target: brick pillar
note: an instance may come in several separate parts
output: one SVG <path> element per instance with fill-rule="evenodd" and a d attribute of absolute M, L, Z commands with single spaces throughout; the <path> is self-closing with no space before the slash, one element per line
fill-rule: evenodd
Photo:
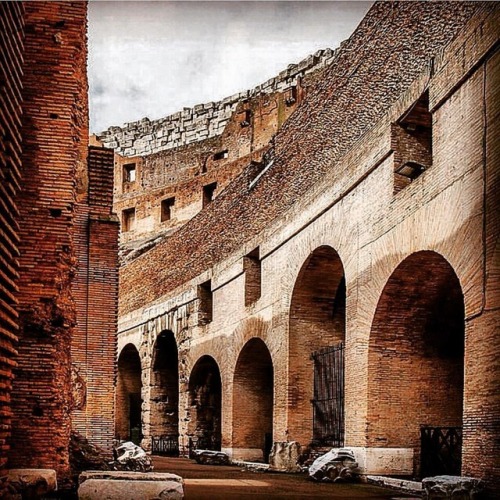
<path fill-rule="evenodd" d="M 74 240 L 76 178 L 85 168 L 88 139 L 87 82 L 86 75 L 86 16 L 87 6 L 85 2 L 26 2 L 23 92 L 23 114 L 22 127 L 23 143 L 22 164 L 23 190 L 16 200 L 20 213 L 20 247 L 19 310 L 20 320 L 18 365 L 12 391 L 13 424 L 10 467 L 54 468 L 63 477 L 68 471 L 68 445 L 71 425 L 70 414 L 72 403 L 70 365 L 70 342 L 75 320 L 75 307 L 71 291 L 71 283 L 76 267 Z"/>

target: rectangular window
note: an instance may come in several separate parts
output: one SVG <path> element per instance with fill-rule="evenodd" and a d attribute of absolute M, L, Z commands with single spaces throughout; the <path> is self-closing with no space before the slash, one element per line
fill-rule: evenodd
<path fill-rule="evenodd" d="M 256 302 L 261 296 L 261 261 L 259 257 L 259 247 L 243 258 L 243 268 L 245 275 L 245 306 L 248 306 Z"/>
<path fill-rule="evenodd" d="M 211 287 L 211 280 L 209 280 L 199 285 L 197 290 L 198 294 L 199 305 L 198 312 L 198 321 L 199 325 L 204 325 L 212 321 L 213 317 L 213 297 Z"/>
<path fill-rule="evenodd" d="M 123 178 L 124 182 L 131 182 L 129 183 L 135 182 L 136 178 L 136 163 L 129 163 L 123 165 Z"/>
<path fill-rule="evenodd" d="M 228 157 L 228 151 L 227 149 L 218 152 L 214 154 L 213 159 L 216 160 L 227 159 Z"/>
<path fill-rule="evenodd" d="M 247 110 L 244 110 L 242 115 L 242 119 L 240 122 L 240 126 L 242 127 L 246 127 L 250 126 L 251 120 L 251 110 L 249 109 L 245 109 Z"/>
<path fill-rule="evenodd" d="M 168 198 L 161 201 L 161 222 L 168 221 L 172 219 L 172 213 L 175 202 L 175 197 L 170 197 L 172 198 Z"/>
<path fill-rule="evenodd" d="M 297 99 L 297 87 L 298 86 L 294 85 L 287 89 L 287 90 L 285 94 L 285 102 L 286 106 L 291 106 L 296 103 Z"/>
<path fill-rule="evenodd" d="M 208 204 L 212 202 L 215 197 L 215 191 L 217 187 L 217 184 L 218 183 L 214 182 L 203 187 L 203 208 L 205 208 Z"/>
<path fill-rule="evenodd" d="M 432 116 L 429 110 L 429 103 L 428 94 L 426 91 L 397 122 L 392 125 L 391 136 L 391 146 L 394 152 L 394 194 L 400 191 L 410 184 L 432 165 Z"/>
<path fill-rule="evenodd" d="M 122 231 L 125 232 L 133 230 L 135 227 L 135 208 L 130 208 L 122 211 Z"/>

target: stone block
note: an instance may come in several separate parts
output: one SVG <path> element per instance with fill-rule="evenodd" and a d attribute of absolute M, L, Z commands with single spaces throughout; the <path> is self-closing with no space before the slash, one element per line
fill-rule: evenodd
<path fill-rule="evenodd" d="M 314 480 L 340 482 L 341 481 L 349 481 L 356 480 L 359 475 L 359 469 L 352 450 L 344 448 L 336 448 L 317 458 L 309 468 L 309 477 Z"/>
<path fill-rule="evenodd" d="M 184 498 L 183 481 L 181 477 L 173 474 L 163 473 L 144 473 L 123 471 L 113 472 L 90 471 L 82 474 L 79 479 L 80 485 L 78 491 L 78 496 L 80 500 L 134 500 L 138 499 L 145 500 L 151 500 L 160 498 L 167 500 L 181 500 Z"/>
<path fill-rule="evenodd" d="M 301 469 L 298 461 L 300 454 L 300 444 L 294 440 L 290 442 L 274 442 L 270 453 L 269 460 L 270 469 L 275 471 L 294 472 L 299 472 Z"/>
<path fill-rule="evenodd" d="M 194 450 L 194 458 L 196 462 L 200 464 L 219 465 L 228 465 L 230 462 L 229 455 L 225 453 L 220 451 L 204 450 Z"/>
<path fill-rule="evenodd" d="M 41 496 L 57 490 L 57 482 L 55 470 L 47 469 L 12 469 L 8 471 L 7 477 L 8 475 L 9 486 L 13 492 L 21 494 L 23 498 L 37 498 Z"/>
<path fill-rule="evenodd" d="M 485 486 L 483 482 L 479 479 L 470 477 L 453 476 L 447 475 L 442 475 L 423 479 L 422 483 L 423 489 L 423 498 L 426 500 L 445 499 L 462 500 L 478 500 L 483 497 Z"/>

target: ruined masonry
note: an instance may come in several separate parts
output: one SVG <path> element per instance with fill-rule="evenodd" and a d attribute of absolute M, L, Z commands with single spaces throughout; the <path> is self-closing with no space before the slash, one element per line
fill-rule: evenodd
<path fill-rule="evenodd" d="M 296 80 L 292 66 L 264 92 L 256 90 L 153 122 L 145 120 L 122 129 L 113 127 L 98 137 L 116 150 L 114 208 L 121 220 L 121 249 L 115 437 L 134 440 L 153 453 L 194 456 L 208 449 L 237 461 L 268 462 L 276 463 L 276 450 L 295 444 L 293 456 L 307 464 L 325 449 L 348 450 L 350 465 L 339 459 L 327 474 L 342 477 L 356 463 L 356 474 L 410 479 L 461 475 L 481 480 L 492 499 L 500 489 L 499 440 L 500 337 L 498 333 L 499 289 L 499 145 L 499 78 L 498 31 L 500 10 L 495 2 L 375 3 L 352 35 L 334 52 L 317 53 Z M 217 125 L 203 118 L 217 111 Z"/>

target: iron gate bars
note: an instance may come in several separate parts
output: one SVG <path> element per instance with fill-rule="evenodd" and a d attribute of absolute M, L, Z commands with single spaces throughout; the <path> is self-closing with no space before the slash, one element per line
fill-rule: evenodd
<path fill-rule="evenodd" d="M 312 401 L 313 409 L 313 438 L 312 445 L 317 446 L 325 446 L 340 447 L 344 446 L 344 344 L 340 343 L 334 346 L 327 347 L 312 353 L 311 357 L 314 363 L 314 397 Z"/>

